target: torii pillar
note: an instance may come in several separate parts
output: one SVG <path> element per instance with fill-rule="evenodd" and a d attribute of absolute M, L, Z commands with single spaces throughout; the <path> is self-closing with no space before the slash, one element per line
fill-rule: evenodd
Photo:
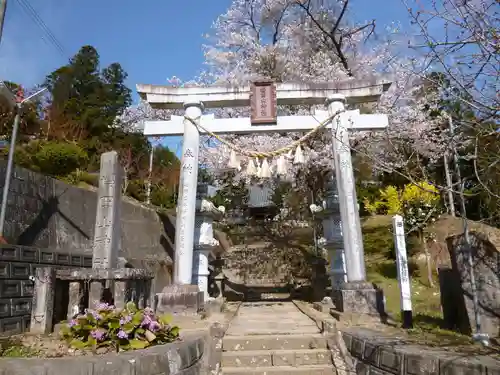
<path fill-rule="evenodd" d="M 380 80 L 370 81 L 351 81 L 328 84 L 306 84 L 284 83 L 274 85 L 271 91 L 261 91 L 258 95 L 261 112 L 275 113 L 275 105 L 316 105 L 327 104 L 328 111 L 316 111 L 314 116 L 288 116 L 278 117 L 274 123 L 264 123 L 256 125 L 248 118 L 214 119 L 213 115 L 202 116 L 203 108 L 217 108 L 250 106 L 252 90 L 250 86 L 242 87 L 221 86 L 201 87 L 177 87 L 146 85 L 137 85 L 138 94 L 154 108 L 163 109 L 185 109 L 185 116 L 196 122 L 201 121 L 204 128 L 218 134 L 250 134 L 256 132 L 301 132 L 311 130 L 340 110 L 344 110 L 345 103 L 352 104 L 378 101 L 380 95 L 390 87 L 390 82 Z M 348 137 L 348 130 L 378 130 L 387 127 L 387 115 L 361 115 L 358 110 L 342 112 L 326 127 L 332 129 L 333 138 L 334 162 L 339 193 L 346 259 L 347 278 L 348 282 L 332 296 L 340 310 L 363 313 L 374 313 L 377 305 L 375 289 L 366 281 L 363 246 Z M 181 184 L 176 224 L 174 279 L 175 284 L 188 284 L 192 282 L 193 242 L 196 193 L 199 139 L 200 134 L 196 126 L 182 116 L 172 116 L 171 121 L 146 121 L 144 134 L 148 136 L 171 135 L 184 135 L 184 143 L 181 164 Z"/>

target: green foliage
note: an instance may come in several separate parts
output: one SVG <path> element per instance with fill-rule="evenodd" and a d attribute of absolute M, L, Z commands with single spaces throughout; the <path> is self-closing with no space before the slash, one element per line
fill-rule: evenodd
<path fill-rule="evenodd" d="M 394 241 L 392 231 L 391 224 L 385 220 L 385 224 L 383 221 L 380 225 L 372 225 L 363 227 L 363 244 L 365 253 L 370 254 L 382 254 L 388 257 L 393 251 L 394 245 Z"/>
<path fill-rule="evenodd" d="M 12 337 L 2 339 L 0 350 L 0 357 L 15 358 L 25 358 L 36 357 L 40 355 L 40 351 L 35 348 L 23 345 L 23 343 L 18 338 Z"/>
<path fill-rule="evenodd" d="M 153 186 L 151 193 L 151 203 L 156 206 L 162 208 L 172 208 L 176 206 L 177 199 L 177 195 L 169 188 L 165 186 L 159 185 L 161 186 Z"/>
<path fill-rule="evenodd" d="M 54 176 L 66 176 L 80 167 L 84 166 L 88 160 L 88 157 L 85 151 L 77 144 L 71 143 L 47 142 L 41 146 L 39 150 L 33 155 L 33 162 L 38 168 L 40 172 Z"/>
<path fill-rule="evenodd" d="M 171 320 L 169 316 L 156 316 L 150 308 L 139 309 L 130 301 L 123 310 L 117 309 L 113 306 L 104 303 L 99 305 L 95 311 L 87 309 L 85 313 L 64 324 L 61 333 L 62 338 L 73 348 L 83 350 L 95 350 L 102 347 L 111 348 L 117 351 L 123 351 L 141 349 L 151 346 L 169 343 L 177 340 L 179 336 L 179 327 L 170 325 Z"/>
<path fill-rule="evenodd" d="M 391 215 L 400 214 L 404 216 L 406 224 L 411 227 L 417 227 L 423 229 L 428 222 L 432 222 L 441 212 L 441 199 L 438 190 L 432 185 L 424 181 L 416 184 L 406 184 L 403 189 L 399 190 L 394 186 L 389 186 L 380 190 L 378 196 L 371 201 L 367 198 L 364 199 L 364 208 L 373 215 L 375 214 L 384 215 Z"/>
<path fill-rule="evenodd" d="M 372 214 L 387 215 L 394 215 L 400 213 L 402 208 L 402 202 L 400 198 L 400 195 L 396 187 L 392 186 L 389 186 L 384 189 L 379 190 L 379 195 L 372 203 L 368 198 L 364 198 L 363 202 L 365 210 Z"/>
<path fill-rule="evenodd" d="M 68 64 L 51 73 L 45 80 L 45 86 L 49 89 L 52 98 L 51 107 L 51 114 L 55 122 L 64 123 L 72 123 L 79 128 L 78 134 L 84 134 L 88 136 L 100 136 L 110 131 L 115 121 L 131 103 L 131 90 L 125 86 L 127 74 L 118 63 L 114 63 L 100 71 L 100 61 L 99 54 L 93 46 L 83 46 Z"/>
<path fill-rule="evenodd" d="M 416 185 L 412 184 L 405 186 L 401 196 L 401 200 L 403 204 L 403 214 L 408 231 L 412 232 L 414 231 L 421 234 L 429 223 L 434 222 L 441 213 L 441 199 L 438 190 L 433 186 L 426 182 L 421 182 Z"/>

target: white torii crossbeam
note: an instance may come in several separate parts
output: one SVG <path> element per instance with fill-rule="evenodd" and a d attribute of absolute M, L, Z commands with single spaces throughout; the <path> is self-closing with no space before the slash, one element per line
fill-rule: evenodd
<path fill-rule="evenodd" d="M 278 116 L 276 124 L 264 125 L 252 125 L 250 118 L 224 118 L 218 119 L 212 114 L 202 116 L 201 123 L 204 128 L 215 134 L 249 134 L 261 132 L 269 133 L 276 132 L 303 132 L 311 130 L 330 117 L 327 111 L 322 111 L 316 110 L 314 115 L 304 116 Z M 144 135 L 149 136 L 180 136 L 184 135 L 184 117 L 172 115 L 170 121 L 145 121 Z M 366 114 L 360 115 L 359 110 L 347 111 L 350 121 L 350 130 L 374 131 L 384 129 L 388 126 L 388 120 L 387 115 L 381 114 Z M 201 134 L 207 133 L 202 129 L 199 129 Z M 325 128 L 331 128 L 330 122 Z"/>
<path fill-rule="evenodd" d="M 276 100 L 278 105 L 300 105 L 327 104 L 328 111 L 316 111 L 311 116 L 289 116 L 277 117 L 277 124 L 252 125 L 250 118 L 217 119 L 212 115 L 202 115 L 203 108 L 213 108 L 250 106 L 250 87 L 176 87 L 145 85 L 137 85 L 138 94 L 154 108 L 185 109 L 185 116 L 213 133 L 220 134 L 229 133 L 248 134 L 258 132 L 299 132 L 311 130 L 336 113 L 341 112 L 327 127 L 332 128 L 334 163 L 339 194 L 339 202 L 344 231 L 344 245 L 346 256 L 347 279 L 351 282 L 364 282 L 366 278 L 361 230 L 348 135 L 348 131 L 360 131 L 381 130 L 388 126 L 387 115 L 378 114 L 360 115 L 359 110 L 345 111 L 344 103 L 363 103 L 377 101 L 382 93 L 389 89 L 390 83 L 386 81 L 376 81 L 370 82 L 354 80 L 335 84 L 315 84 L 307 85 L 288 83 L 276 84 Z M 171 121 L 146 121 L 144 134 L 148 136 L 172 135 L 184 135 L 184 140 L 181 161 L 181 178 L 176 223 L 174 282 L 180 284 L 190 284 L 193 258 L 194 226 L 200 128 L 182 116 L 172 116 Z"/>

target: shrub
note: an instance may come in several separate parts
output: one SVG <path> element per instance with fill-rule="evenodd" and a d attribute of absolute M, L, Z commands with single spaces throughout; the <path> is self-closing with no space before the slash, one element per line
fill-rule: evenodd
<path fill-rule="evenodd" d="M 373 214 L 394 215 L 401 212 L 402 204 L 399 193 L 396 187 L 392 186 L 389 186 L 384 189 L 379 191 L 379 195 L 378 199 L 374 199 L 373 202 L 369 201 L 366 197 L 363 201 L 364 209 L 370 213 Z"/>
<path fill-rule="evenodd" d="M 405 220 L 405 224 L 408 230 L 419 232 L 421 235 L 428 223 L 435 221 L 439 216 L 441 212 L 441 198 L 437 189 L 433 186 L 425 182 L 421 182 L 416 185 L 410 184 L 406 185 L 401 195 L 403 205 L 402 209 Z"/>
<path fill-rule="evenodd" d="M 80 168 L 86 164 L 88 160 L 88 154 L 79 146 L 72 143 L 68 143 L 48 142 L 41 146 L 39 150 L 33 156 L 34 162 L 39 168 L 42 173 L 54 176 L 66 176 L 78 168 Z"/>
<path fill-rule="evenodd" d="M 141 349 L 151 346 L 165 344 L 177 340 L 179 336 L 179 327 L 169 325 L 170 317 L 166 315 L 157 317 L 151 309 L 138 309 L 133 302 L 129 302 L 123 310 L 117 309 L 113 306 L 104 303 L 98 306 L 96 310 L 87 309 L 84 314 L 79 316 L 63 325 L 61 332 L 62 338 L 66 340 L 70 347 L 81 350 L 90 349 L 94 351 L 99 348 L 112 348 L 117 351 L 123 351 Z"/>

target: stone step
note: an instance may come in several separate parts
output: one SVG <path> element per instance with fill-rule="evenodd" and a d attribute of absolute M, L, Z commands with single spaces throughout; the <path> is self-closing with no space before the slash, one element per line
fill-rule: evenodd
<path fill-rule="evenodd" d="M 281 366 L 297 366 L 320 365 L 333 365 L 330 351 L 326 349 L 303 349 L 301 350 L 267 350 L 243 351 L 223 352 L 222 359 L 222 367 L 258 367 Z"/>
<path fill-rule="evenodd" d="M 258 375 L 281 374 L 306 375 L 336 375 L 337 373 L 335 369 L 332 365 L 317 365 L 313 366 L 303 366 L 299 367 L 285 366 L 257 367 L 223 367 L 222 370 L 223 375 L 239 375 L 243 374 L 248 375 Z"/>
<path fill-rule="evenodd" d="M 244 351 L 267 350 L 290 350 L 313 349 L 326 349 L 327 345 L 325 337 L 318 333 L 319 334 L 276 334 L 249 336 L 226 335 L 223 340 L 223 351 Z"/>

